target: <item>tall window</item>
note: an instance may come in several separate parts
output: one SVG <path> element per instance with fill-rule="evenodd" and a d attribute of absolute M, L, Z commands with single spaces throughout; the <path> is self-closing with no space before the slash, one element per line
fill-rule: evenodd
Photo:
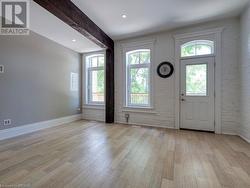
<path fill-rule="evenodd" d="M 129 107 L 150 107 L 151 103 L 150 98 L 150 69 L 151 57 L 151 53 L 150 49 L 140 49 L 138 50 L 130 51 L 126 53 L 126 80 L 127 84 L 126 91 L 126 105 Z"/>
<path fill-rule="evenodd" d="M 182 45 L 181 48 L 181 57 L 188 57 L 192 56 L 207 55 L 214 54 L 214 43 L 213 41 L 205 40 L 196 40 L 194 41 L 188 42 Z"/>
<path fill-rule="evenodd" d="M 87 84 L 86 96 L 87 104 L 104 104 L 104 96 L 105 86 L 104 81 L 105 77 L 104 68 L 105 63 L 104 54 L 94 54 L 96 55 L 91 55 L 86 57 L 86 86 Z"/>

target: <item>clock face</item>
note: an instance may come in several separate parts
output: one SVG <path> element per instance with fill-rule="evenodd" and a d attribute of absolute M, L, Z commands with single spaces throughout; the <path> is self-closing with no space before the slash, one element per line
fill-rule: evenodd
<path fill-rule="evenodd" d="M 171 69 L 169 66 L 170 65 L 164 64 L 160 67 L 160 69 L 159 70 L 162 75 L 168 75 L 170 73 Z"/>
<path fill-rule="evenodd" d="M 158 75 L 163 78 L 167 78 L 171 76 L 173 74 L 174 68 L 172 64 L 168 62 L 163 62 L 158 66 L 157 71 Z"/>

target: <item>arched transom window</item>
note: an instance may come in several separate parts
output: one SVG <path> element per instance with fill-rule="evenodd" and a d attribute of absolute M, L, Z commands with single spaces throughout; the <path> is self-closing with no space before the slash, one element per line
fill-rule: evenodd
<path fill-rule="evenodd" d="M 199 56 L 202 55 L 209 55 L 214 54 L 214 42 L 209 40 L 194 40 L 196 41 L 191 41 L 186 43 L 181 46 L 181 57 Z"/>

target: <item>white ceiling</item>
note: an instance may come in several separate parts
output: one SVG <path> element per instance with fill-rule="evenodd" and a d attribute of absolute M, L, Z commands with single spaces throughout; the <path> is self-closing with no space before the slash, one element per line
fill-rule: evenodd
<path fill-rule="evenodd" d="M 77 6 L 87 15 L 103 30 L 113 39 L 119 39 L 161 31 L 197 23 L 239 15 L 242 10 L 250 0 L 71 0 Z M 128 18 L 123 19 L 121 14 L 126 14 Z"/>
<path fill-rule="evenodd" d="M 96 51 L 101 50 L 101 48 L 97 45 L 72 28 L 68 25 L 46 10 L 39 5 L 32 1 L 31 0 L 30 13 L 30 30 L 31 30 L 49 39 L 62 45 L 75 51 L 80 53 Z M 75 38 L 76 42 L 71 41 Z"/>

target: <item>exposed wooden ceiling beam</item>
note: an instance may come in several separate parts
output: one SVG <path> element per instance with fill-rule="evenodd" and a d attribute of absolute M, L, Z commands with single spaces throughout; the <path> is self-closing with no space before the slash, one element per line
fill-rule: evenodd
<path fill-rule="evenodd" d="M 66 23 L 92 41 L 98 45 L 103 48 L 108 48 L 113 49 L 114 45 L 114 43 L 112 39 L 104 32 L 86 15 L 72 2 L 69 0 L 34 0 L 34 1 L 47 10 Z"/>

